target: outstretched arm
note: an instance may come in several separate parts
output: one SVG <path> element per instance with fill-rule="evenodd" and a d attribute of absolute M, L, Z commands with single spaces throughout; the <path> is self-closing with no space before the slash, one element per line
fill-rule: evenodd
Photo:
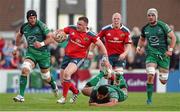
<path fill-rule="evenodd" d="M 110 99 L 110 102 L 106 103 L 104 103 L 100 104 L 96 103 L 92 102 L 94 103 L 89 103 L 90 106 L 95 106 L 99 107 L 103 106 L 107 107 L 108 106 L 114 106 L 118 104 L 118 100 L 116 99 Z"/>
<path fill-rule="evenodd" d="M 44 47 L 42 46 L 48 45 L 52 43 L 56 43 L 54 39 L 53 38 L 53 34 L 54 33 L 50 32 L 46 35 L 46 39 L 44 41 L 40 42 L 38 41 L 34 42 L 34 47 L 37 48 Z"/>

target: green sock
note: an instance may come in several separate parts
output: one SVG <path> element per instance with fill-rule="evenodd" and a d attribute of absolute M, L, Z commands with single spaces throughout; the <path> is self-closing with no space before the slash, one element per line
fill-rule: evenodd
<path fill-rule="evenodd" d="M 21 74 L 20 79 L 20 95 L 23 96 L 24 96 L 24 93 L 26 88 L 27 80 L 27 76 L 22 76 Z"/>
<path fill-rule="evenodd" d="M 147 90 L 147 96 L 148 100 L 152 100 L 153 88 L 154 90 L 153 85 L 154 84 L 147 84 L 146 90 L 147 88 L 146 92 Z"/>
<path fill-rule="evenodd" d="M 56 83 L 53 77 L 51 75 L 51 81 L 48 83 L 50 84 L 52 89 L 56 89 Z"/>

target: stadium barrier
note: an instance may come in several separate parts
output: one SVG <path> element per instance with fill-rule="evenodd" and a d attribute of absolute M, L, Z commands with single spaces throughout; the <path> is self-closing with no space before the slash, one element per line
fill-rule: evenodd
<path fill-rule="evenodd" d="M 19 78 L 21 71 L 19 70 L 0 70 L 1 75 L 0 76 L 0 93 L 16 93 L 18 92 L 19 84 Z M 135 69 L 130 71 L 125 71 L 125 72 L 124 76 L 127 82 L 128 86 L 128 90 L 131 92 L 142 92 L 146 91 L 146 75 L 145 70 L 139 69 Z M 157 92 L 180 92 L 180 71 L 176 71 L 174 72 L 170 72 L 168 83 L 167 85 L 163 85 L 160 83 L 158 75 L 157 76 L 155 82 L 155 87 L 154 91 Z M 46 93 L 51 92 L 50 86 L 44 85 L 44 84 L 40 76 L 39 71 L 34 71 L 30 76 L 28 79 L 28 82 L 26 92 L 29 93 L 40 92 L 44 92 Z M 79 70 L 75 75 L 73 79 L 74 79 L 74 82 L 76 82 L 77 86 L 80 90 L 83 88 L 87 81 L 86 79 L 90 77 L 89 74 L 92 77 L 96 76 L 99 72 L 99 70 L 89 70 L 91 71 L 85 70 Z M 60 85 L 60 83 L 58 79 L 57 80 L 58 85 Z"/>

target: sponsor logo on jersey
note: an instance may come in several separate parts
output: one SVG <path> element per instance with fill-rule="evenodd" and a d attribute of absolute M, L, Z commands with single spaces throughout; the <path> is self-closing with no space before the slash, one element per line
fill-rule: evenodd
<path fill-rule="evenodd" d="M 115 37 L 112 39 L 116 41 L 120 39 L 118 37 Z"/>
<path fill-rule="evenodd" d="M 159 45 L 159 38 L 156 36 L 151 36 L 149 39 L 150 43 L 152 46 L 156 46 Z"/>
<path fill-rule="evenodd" d="M 149 34 L 149 32 L 145 32 L 145 34 Z"/>
<path fill-rule="evenodd" d="M 81 43 L 81 40 L 77 39 L 74 40 L 78 43 Z"/>
<path fill-rule="evenodd" d="M 75 41 L 71 39 L 70 41 L 75 44 L 79 46 L 80 47 L 84 48 L 85 46 L 80 43 L 82 42 L 78 39 L 75 40 Z"/>

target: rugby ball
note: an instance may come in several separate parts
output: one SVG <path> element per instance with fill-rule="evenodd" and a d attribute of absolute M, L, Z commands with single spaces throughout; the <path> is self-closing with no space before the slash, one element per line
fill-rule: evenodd
<path fill-rule="evenodd" d="M 57 30 L 54 34 L 54 40 L 59 43 L 60 43 L 64 42 L 67 38 L 67 36 L 65 32 L 63 31 L 58 31 L 57 33 Z"/>

